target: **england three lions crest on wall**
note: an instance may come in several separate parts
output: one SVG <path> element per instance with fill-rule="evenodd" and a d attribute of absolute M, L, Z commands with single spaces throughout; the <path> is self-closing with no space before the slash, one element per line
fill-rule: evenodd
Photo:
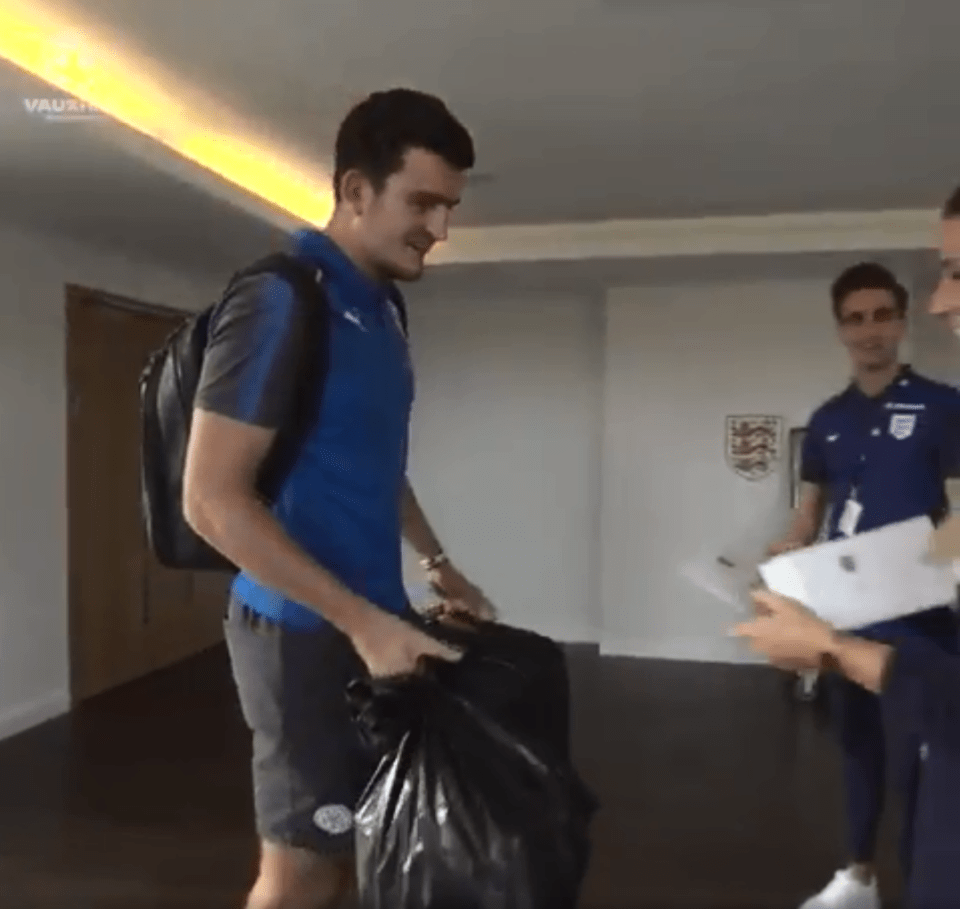
<path fill-rule="evenodd" d="M 726 460 L 737 475 L 751 481 L 761 480 L 772 474 L 781 456 L 782 418 L 776 416 L 760 415 L 736 415 L 726 417 Z"/>

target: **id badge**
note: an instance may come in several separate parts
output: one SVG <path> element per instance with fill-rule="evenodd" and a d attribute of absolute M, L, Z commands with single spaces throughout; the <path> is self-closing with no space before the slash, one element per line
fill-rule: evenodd
<path fill-rule="evenodd" d="M 844 536 L 849 537 L 854 535 L 863 509 L 861 504 L 854 498 L 850 497 L 846 502 L 838 524 L 838 529 Z"/>

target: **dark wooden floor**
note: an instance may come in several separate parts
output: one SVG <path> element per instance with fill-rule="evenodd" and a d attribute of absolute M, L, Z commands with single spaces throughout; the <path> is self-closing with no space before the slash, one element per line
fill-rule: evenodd
<path fill-rule="evenodd" d="M 599 658 L 588 647 L 570 650 L 574 690 L 574 734 L 579 766 L 604 803 L 595 825 L 595 856 L 582 905 L 586 909 L 791 909 L 826 881 L 841 859 L 838 772 L 830 736 L 808 706 L 790 706 L 780 675 L 761 668 Z M 0 744 L 0 905 L 6 909 L 238 909 L 254 865 L 247 736 L 236 706 L 223 650 L 218 650 L 92 701 L 72 714 Z M 883 882 L 890 897 L 897 892 L 892 817 L 884 830 Z"/>

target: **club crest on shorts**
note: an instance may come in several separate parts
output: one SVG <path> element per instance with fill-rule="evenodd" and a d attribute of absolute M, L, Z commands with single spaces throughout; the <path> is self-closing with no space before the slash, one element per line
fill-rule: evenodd
<path fill-rule="evenodd" d="M 912 413 L 896 413 L 891 416 L 889 431 L 892 436 L 899 440 L 905 439 L 912 435 L 916 422 L 916 414 Z"/>
<path fill-rule="evenodd" d="M 735 415 L 726 417 L 726 438 L 725 453 L 728 464 L 738 476 L 751 481 L 761 480 L 770 475 L 774 470 L 781 456 L 782 418 L 768 415 Z"/>
<path fill-rule="evenodd" d="M 348 832 L 353 826 L 353 814 L 350 809 L 343 805 L 332 804 L 323 806 L 317 809 L 313 816 L 314 825 L 319 829 L 331 835 L 340 835 Z"/>

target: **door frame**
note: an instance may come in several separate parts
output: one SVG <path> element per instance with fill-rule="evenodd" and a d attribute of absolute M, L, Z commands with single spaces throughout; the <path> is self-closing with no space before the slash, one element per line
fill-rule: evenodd
<path fill-rule="evenodd" d="M 67 561 L 67 613 L 69 689 L 71 708 L 80 702 L 76 673 L 78 664 L 77 652 L 79 644 L 78 636 L 76 587 L 74 579 L 77 561 L 76 548 L 76 536 L 72 531 L 71 506 L 77 481 L 73 470 L 72 445 L 72 413 L 75 392 L 75 368 L 72 361 L 71 328 L 74 317 L 82 307 L 94 305 L 145 314 L 186 319 L 193 315 L 193 311 L 151 303 L 89 286 L 69 282 L 64 285 L 64 360 L 66 395 L 65 421 L 66 445 Z"/>
<path fill-rule="evenodd" d="M 133 311 L 164 316 L 172 316 L 180 318 L 187 318 L 195 314 L 193 311 L 145 301 L 90 286 L 69 282 L 64 285 L 65 291 L 65 304 L 68 309 L 72 306 L 82 305 L 81 301 L 84 296 L 95 296 L 102 305 Z"/>

